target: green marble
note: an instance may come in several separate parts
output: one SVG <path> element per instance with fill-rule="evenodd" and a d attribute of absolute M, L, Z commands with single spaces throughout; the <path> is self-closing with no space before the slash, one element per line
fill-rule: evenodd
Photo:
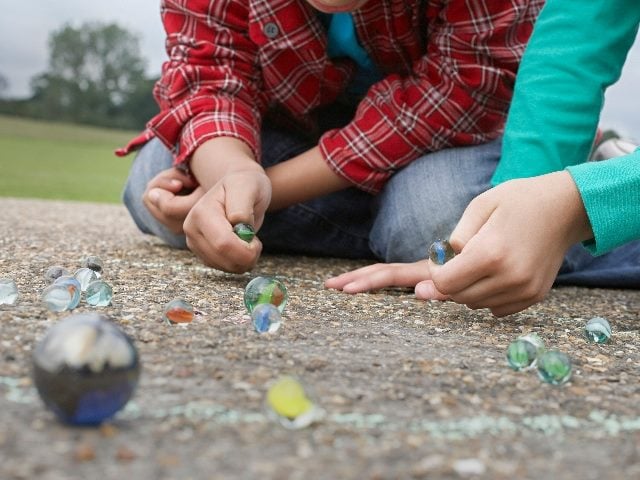
<path fill-rule="evenodd" d="M 537 364 L 539 378 L 545 382 L 555 385 L 561 385 L 565 383 L 570 379 L 572 371 L 572 366 L 569 357 L 563 353 L 558 351 L 553 350 L 544 352 L 538 359 Z"/>
<path fill-rule="evenodd" d="M 612 334 L 610 323 L 605 319 L 601 317 L 594 317 L 588 321 L 584 328 L 584 335 L 589 342 L 601 344 L 607 343 L 610 341 Z"/>
<path fill-rule="evenodd" d="M 544 350 L 544 344 L 541 338 L 535 333 L 531 333 L 518 338 L 510 344 L 507 350 L 506 357 L 509 367 L 517 371 L 523 370 L 535 367 L 536 361 L 538 357 Z"/>
<path fill-rule="evenodd" d="M 256 305 L 264 303 L 270 303 L 277 307 L 281 314 L 283 312 L 288 300 L 288 295 L 286 286 L 280 281 L 273 277 L 266 277 L 258 276 L 251 280 L 245 288 L 244 297 L 244 303 L 249 313 L 252 312 Z"/>
<path fill-rule="evenodd" d="M 254 228 L 250 225 L 245 223 L 239 223 L 233 226 L 233 230 L 236 235 L 245 242 L 250 243 L 255 236 L 255 232 Z"/>

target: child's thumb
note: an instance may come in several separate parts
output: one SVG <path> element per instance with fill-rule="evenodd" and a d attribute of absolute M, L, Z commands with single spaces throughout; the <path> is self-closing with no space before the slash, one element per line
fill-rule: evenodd
<path fill-rule="evenodd" d="M 149 191 L 148 196 L 149 200 L 154 206 L 159 207 L 163 201 L 163 197 L 171 194 L 165 190 L 158 188 L 154 188 Z"/>

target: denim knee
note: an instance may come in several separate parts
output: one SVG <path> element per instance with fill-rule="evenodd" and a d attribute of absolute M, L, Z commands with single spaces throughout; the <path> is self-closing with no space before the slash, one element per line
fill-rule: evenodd
<path fill-rule="evenodd" d="M 172 156 L 168 149 L 157 139 L 153 139 L 142 147 L 135 158 L 125 185 L 122 197 L 124 203 L 136 225 L 143 233 L 157 236 L 171 246 L 177 248 L 186 248 L 186 240 L 184 236 L 171 232 L 150 213 L 143 201 L 143 196 L 148 182 L 163 170 L 170 168 L 173 162 Z"/>
<path fill-rule="evenodd" d="M 411 262 L 426 258 L 429 245 L 435 240 L 448 238 L 468 204 L 476 196 L 490 188 L 490 180 L 499 160 L 501 141 L 497 140 L 484 145 L 449 149 L 425 155 L 414 161 L 391 178 L 377 198 L 376 215 L 369 239 L 371 249 L 380 260 L 387 262 Z"/>

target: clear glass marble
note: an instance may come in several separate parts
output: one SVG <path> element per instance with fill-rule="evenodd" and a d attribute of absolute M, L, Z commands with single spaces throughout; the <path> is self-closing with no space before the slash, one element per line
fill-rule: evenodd
<path fill-rule="evenodd" d="M 239 223 L 234 225 L 233 229 L 235 234 L 244 241 L 248 243 L 252 241 L 255 236 L 255 232 L 254 228 L 250 225 L 245 223 Z"/>
<path fill-rule="evenodd" d="M 181 299 L 174 299 L 167 303 L 163 314 L 165 321 L 171 324 L 186 324 L 192 322 L 194 318 L 194 309 L 191 304 Z"/>
<path fill-rule="evenodd" d="M 508 364 L 512 369 L 517 371 L 524 370 L 535 367 L 538 356 L 545 351 L 544 344 L 541 338 L 535 332 L 520 337 L 511 343 L 507 350 L 506 357 Z"/>
<path fill-rule="evenodd" d="M 54 324 L 34 349 L 32 360 L 33 365 L 32 372 L 34 384 L 43 402 L 61 421 L 75 425 L 96 425 L 111 417 L 127 403 L 136 388 L 140 372 L 139 355 L 131 339 L 106 316 L 93 313 L 82 313 L 72 315 Z"/>
<path fill-rule="evenodd" d="M 257 304 L 251 313 L 252 322 L 255 330 L 259 333 L 274 333 L 279 329 L 282 323 L 282 317 L 277 307 L 269 303 Z"/>
<path fill-rule="evenodd" d="M 45 280 L 46 280 L 50 283 L 52 283 L 60 277 L 63 276 L 69 276 L 70 272 L 65 268 L 61 266 L 52 266 L 47 269 L 44 275 Z"/>
<path fill-rule="evenodd" d="M 244 303 L 250 314 L 257 304 L 270 303 L 276 306 L 281 313 L 283 312 L 288 300 L 288 294 L 285 285 L 280 281 L 273 277 L 265 277 L 259 276 L 251 280 L 245 288 L 244 297 Z"/>
<path fill-rule="evenodd" d="M 601 344 L 607 343 L 610 341 L 612 334 L 612 330 L 609 322 L 605 318 L 599 317 L 594 317 L 588 321 L 584 328 L 584 335 L 589 342 Z"/>
<path fill-rule="evenodd" d="M 325 412 L 312 400 L 299 380 L 291 376 L 283 376 L 276 381 L 268 390 L 265 403 L 269 416 L 286 428 L 291 429 L 299 429 L 304 428 L 323 418 Z"/>
<path fill-rule="evenodd" d="M 0 305 L 12 305 L 16 304 L 19 296 L 19 292 L 16 283 L 11 279 L 6 278 L 2 278 L 0 281 Z"/>
<path fill-rule="evenodd" d="M 454 257 L 455 253 L 448 240 L 437 240 L 433 242 L 429 248 L 429 257 L 432 262 L 439 265 L 442 265 Z"/>
<path fill-rule="evenodd" d="M 42 304 L 49 310 L 55 312 L 61 312 L 69 309 L 73 299 L 73 294 L 67 286 L 59 284 L 52 284 L 44 289 L 41 296 Z"/>
<path fill-rule="evenodd" d="M 89 284 L 94 281 L 99 279 L 96 272 L 86 267 L 84 267 L 79 269 L 74 273 L 74 277 L 80 282 L 81 286 L 81 291 L 85 292 Z"/>
<path fill-rule="evenodd" d="M 52 283 L 55 285 L 62 285 L 66 287 L 69 291 L 71 295 L 71 299 L 67 309 L 71 310 L 75 308 L 79 305 L 81 298 L 81 286 L 79 281 L 75 277 L 66 275 L 58 278 Z"/>
<path fill-rule="evenodd" d="M 555 350 L 543 352 L 538 359 L 537 363 L 538 375 L 544 382 L 556 385 L 561 385 L 565 383 L 570 379 L 572 372 L 572 366 L 569 357 L 563 353 Z"/>
<path fill-rule="evenodd" d="M 82 260 L 81 267 L 90 269 L 99 274 L 103 273 L 103 267 L 104 265 L 102 260 L 99 256 L 91 255 Z"/>
<path fill-rule="evenodd" d="M 101 280 L 95 280 L 87 286 L 85 294 L 85 300 L 90 305 L 98 307 L 110 306 L 113 295 L 112 287 L 107 283 Z"/>

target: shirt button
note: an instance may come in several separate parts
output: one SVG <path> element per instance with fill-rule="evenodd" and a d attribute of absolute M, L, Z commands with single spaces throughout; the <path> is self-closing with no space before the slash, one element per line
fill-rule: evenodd
<path fill-rule="evenodd" d="M 276 37 L 279 33 L 279 29 L 277 25 L 272 22 L 270 22 L 265 24 L 263 28 L 263 32 L 268 38 L 272 39 Z"/>

